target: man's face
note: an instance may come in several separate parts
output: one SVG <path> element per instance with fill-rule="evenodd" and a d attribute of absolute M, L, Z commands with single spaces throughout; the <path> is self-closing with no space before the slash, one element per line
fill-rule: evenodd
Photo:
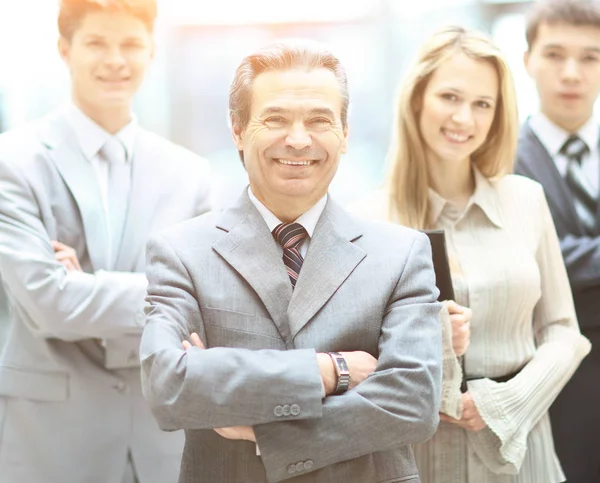
<path fill-rule="evenodd" d="M 116 107 L 130 107 L 134 95 L 141 83 L 148 66 L 153 56 L 153 43 L 151 34 L 141 20 L 125 12 L 94 12 L 86 14 L 70 40 L 61 37 L 59 41 L 59 51 L 70 71 L 72 82 L 72 90 L 75 101 L 82 107 L 94 110 Z"/>
<path fill-rule="evenodd" d="M 268 71 L 257 76 L 253 84 L 249 124 L 242 130 L 234 124 L 234 140 L 238 149 L 244 152 L 244 161 L 253 193 L 269 208 L 283 202 L 298 203 L 312 205 L 324 196 L 337 169 L 341 156 L 347 150 L 347 129 L 342 128 L 341 115 L 342 100 L 339 84 L 333 72 L 327 69 L 320 68 L 309 70 L 301 69 Z"/>
<path fill-rule="evenodd" d="M 540 99 L 541 110 L 553 122 L 569 131 L 575 131 L 591 117 L 596 99 L 600 91 L 600 29 L 592 26 L 576 26 L 562 23 L 554 24 L 542 23 L 539 27 L 537 37 L 529 52 L 525 53 L 525 65 L 529 74 L 535 82 Z"/>

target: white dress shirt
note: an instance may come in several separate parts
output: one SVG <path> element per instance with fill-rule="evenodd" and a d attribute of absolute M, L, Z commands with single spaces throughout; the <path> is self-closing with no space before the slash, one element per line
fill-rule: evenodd
<path fill-rule="evenodd" d="M 327 194 L 325 194 L 315 205 L 296 219 L 295 222 L 300 224 L 304 227 L 308 234 L 301 242 L 298 249 L 303 258 L 306 256 L 316 225 L 325 207 L 327 200 Z M 248 194 L 251 201 L 257 209 L 265 221 L 271 233 L 281 222 L 262 202 L 258 200 L 249 186 Z"/>
<path fill-rule="evenodd" d="M 587 145 L 589 149 L 588 153 L 582 157 L 581 170 L 593 194 L 598 197 L 600 178 L 600 151 L 598 147 L 599 141 L 599 127 L 596 121 L 591 117 L 587 123 L 582 126 L 577 133 L 569 133 L 552 122 L 543 113 L 536 113 L 529 118 L 529 125 L 553 159 L 556 165 L 560 175 L 564 178 L 566 176 L 568 160 L 566 156 L 560 154 L 560 150 L 567 139 L 573 134 L 577 134 Z"/>

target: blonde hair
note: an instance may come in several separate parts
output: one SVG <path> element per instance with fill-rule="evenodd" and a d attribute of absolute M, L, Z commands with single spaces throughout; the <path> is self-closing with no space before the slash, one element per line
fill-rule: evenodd
<path fill-rule="evenodd" d="M 429 229 L 428 175 L 425 144 L 419 129 L 419 116 L 420 104 L 429 81 L 438 67 L 456 54 L 463 53 L 473 59 L 490 63 L 497 71 L 499 82 L 499 94 L 494 118 L 486 140 L 471 156 L 471 160 L 484 176 L 491 178 L 501 176 L 512 171 L 518 135 L 518 118 L 514 85 L 508 64 L 499 49 L 483 34 L 458 27 L 446 27 L 433 34 L 422 47 L 414 64 L 400 87 L 396 103 L 394 130 L 388 156 L 390 167 L 386 189 L 390 197 L 390 219 L 398 218 L 402 224 L 418 229 Z"/>

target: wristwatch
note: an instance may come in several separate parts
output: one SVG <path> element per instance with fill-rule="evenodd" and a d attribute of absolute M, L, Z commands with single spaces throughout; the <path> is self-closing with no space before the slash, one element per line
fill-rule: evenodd
<path fill-rule="evenodd" d="M 344 393 L 349 389 L 350 379 L 350 374 L 348 366 L 345 357 L 341 353 L 337 352 L 328 352 L 329 355 L 333 360 L 337 376 L 337 384 L 336 388 L 332 394 L 337 395 Z"/>

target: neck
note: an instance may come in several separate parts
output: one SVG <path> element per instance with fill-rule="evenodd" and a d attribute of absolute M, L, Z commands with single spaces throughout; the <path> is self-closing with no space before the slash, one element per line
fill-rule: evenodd
<path fill-rule="evenodd" d="M 264 196 L 260 191 L 251 187 L 253 193 L 260 202 L 280 220 L 284 223 L 291 223 L 293 222 L 304 213 L 311 209 L 319 200 L 321 197 L 314 200 L 312 198 L 308 199 L 306 197 Z"/>
<path fill-rule="evenodd" d="M 541 112 L 553 123 L 557 126 L 568 132 L 572 134 L 578 132 L 580 128 L 588 122 L 592 115 L 591 111 L 586 117 L 574 118 L 562 118 L 555 116 L 550 112 L 546 110 L 542 109 Z"/>
<path fill-rule="evenodd" d="M 428 173 L 430 187 L 438 193 L 441 197 L 455 205 L 460 209 L 465 207 L 474 191 L 475 187 L 475 183 L 470 161 L 471 160 L 467 159 L 459 164 L 448 162 L 438 162 L 433 167 L 430 162 Z"/>
<path fill-rule="evenodd" d="M 84 114 L 109 133 L 111 134 L 115 134 L 125 127 L 131 120 L 131 113 L 130 106 L 126 105 L 110 106 L 99 108 L 96 106 L 92 106 L 81 101 L 74 97 L 73 100 L 75 104 Z"/>

